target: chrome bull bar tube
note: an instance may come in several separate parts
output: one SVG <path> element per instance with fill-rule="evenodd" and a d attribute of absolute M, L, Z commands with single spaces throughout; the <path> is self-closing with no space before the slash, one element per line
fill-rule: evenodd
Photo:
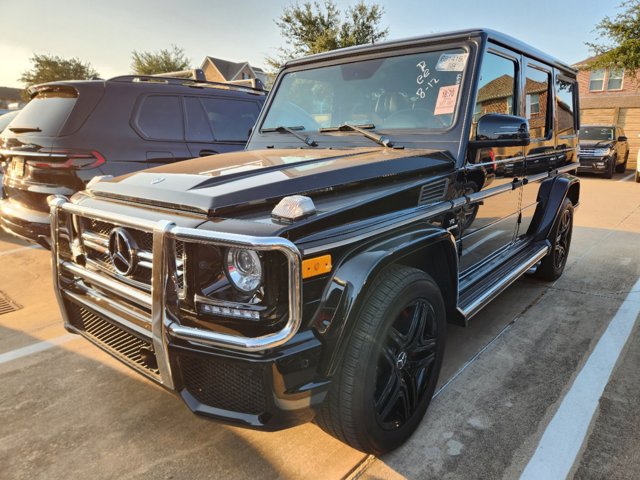
<path fill-rule="evenodd" d="M 65 323 L 70 324 L 63 299 L 62 288 L 60 281 L 61 271 L 66 263 L 60 257 L 58 245 L 60 224 L 60 212 L 112 223 L 117 225 L 151 232 L 153 237 L 152 285 L 151 290 L 151 323 L 152 339 L 162 383 L 169 388 L 174 388 L 168 350 L 169 339 L 173 337 L 200 344 L 250 352 L 262 351 L 280 346 L 292 338 L 298 331 L 302 322 L 301 277 L 301 255 L 297 247 L 290 241 L 280 237 L 258 237 L 180 227 L 165 220 L 156 222 L 103 211 L 74 204 L 63 197 L 57 196 L 49 200 L 51 212 L 52 260 L 54 286 Z M 288 264 L 288 319 L 282 330 L 259 337 L 248 337 L 183 326 L 179 323 L 178 308 L 178 296 L 175 283 L 177 267 L 174 252 L 176 240 L 194 243 L 208 243 L 229 247 L 244 247 L 264 251 L 277 251 L 286 256 Z M 71 272 L 82 273 L 83 267 L 75 264 Z"/>

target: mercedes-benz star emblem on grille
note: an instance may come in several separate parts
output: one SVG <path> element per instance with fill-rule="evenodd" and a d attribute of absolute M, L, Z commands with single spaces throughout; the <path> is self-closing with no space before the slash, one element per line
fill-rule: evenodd
<path fill-rule="evenodd" d="M 111 230 L 109 237 L 109 256 L 112 264 L 116 271 L 123 275 L 129 275 L 134 272 L 137 264 L 137 246 L 134 239 L 125 229 L 119 227 Z"/>

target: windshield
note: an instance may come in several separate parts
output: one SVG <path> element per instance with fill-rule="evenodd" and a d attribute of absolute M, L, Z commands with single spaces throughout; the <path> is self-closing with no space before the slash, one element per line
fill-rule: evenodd
<path fill-rule="evenodd" d="M 584 127 L 580 129 L 579 136 L 580 140 L 595 140 L 599 141 L 608 140 L 614 140 L 614 129 L 609 127 Z"/>
<path fill-rule="evenodd" d="M 284 126 L 313 131 L 346 124 L 367 126 L 378 129 L 443 129 L 451 126 L 458 101 L 458 90 L 467 61 L 468 53 L 462 48 L 451 49 L 363 61 L 288 73 L 283 76 L 262 126 L 261 130 L 274 129 Z"/>

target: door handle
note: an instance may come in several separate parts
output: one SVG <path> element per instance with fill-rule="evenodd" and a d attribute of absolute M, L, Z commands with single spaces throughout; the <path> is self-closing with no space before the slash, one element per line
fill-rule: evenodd
<path fill-rule="evenodd" d="M 200 150 L 199 155 L 201 157 L 218 154 L 218 152 L 213 150 L 207 149 L 202 149 L 204 150 Z"/>

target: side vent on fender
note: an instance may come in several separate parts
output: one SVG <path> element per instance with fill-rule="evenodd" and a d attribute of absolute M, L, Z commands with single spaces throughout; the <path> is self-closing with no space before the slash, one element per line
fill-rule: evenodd
<path fill-rule="evenodd" d="M 421 187 L 418 201 L 418 205 L 426 205 L 434 203 L 443 200 L 448 184 L 449 180 L 446 178 L 434 181 L 426 183 Z"/>

